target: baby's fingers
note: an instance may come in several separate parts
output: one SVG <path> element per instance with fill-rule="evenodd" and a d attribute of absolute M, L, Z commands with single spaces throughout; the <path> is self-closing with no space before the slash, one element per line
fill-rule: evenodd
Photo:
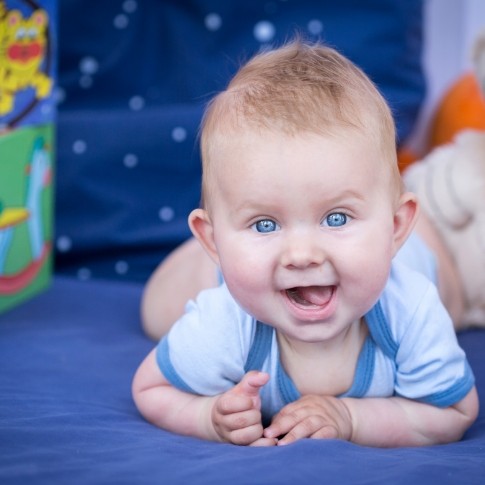
<path fill-rule="evenodd" d="M 253 408 L 253 402 L 252 398 L 243 395 L 239 395 L 229 392 L 220 397 L 216 404 L 216 411 L 223 415 L 227 415 L 242 412 Z"/>
<path fill-rule="evenodd" d="M 307 395 L 286 406 L 276 415 L 271 424 L 264 432 L 264 437 L 271 438 L 284 437 L 279 440 L 278 444 L 284 445 L 303 438 L 337 439 L 350 439 L 352 430 L 351 418 L 347 408 L 342 401 L 333 397 Z"/>
<path fill-rule="evenodd" d="M 264 436 L 268 438 L 276 438 L 280 437 L 278 444 L 286 444 L 297 440 L 298 439 L 309 437 L 316 433 L 324 424 L 319 416 L 309 415 L 305 415 L 298 410 L 290 413 L 281 413 L 276 416 L 270 426 L 264 430 Z"/>
<path fill-rule="evenodd" d="M 232 394 L 234 394 L 251 398 L 254 407 L 259 408 L 260 406 L 260 397 L 259 393 L 261 388 L 268 382 L 269 378 L 269 374 L 263 372 L 255 371 L 250 371 L 244 375 L 242 379 L 231 391 Z"/>
<path fill-rule="evenodd" d="M 273 419 L 271 425 L 264 430 L 264 436 L 267 438 L 276 439 L 289 433 L 303 418 L 298 408 L 295 409 L 289 412 L 289 408 L 293 405 L 289 405 L 281 410 Z"/>
<path fill-rule="evenodd" d="M 286 445 L 304 438 L 327 439 L 337 439 L 339 435 L 337 428 L 331 424 L 327 423 L 321 418 L 317 416 L 310 416 L 296 425 L 289 431 L 287 432 L 285 436 L 278 440 L 278 445 Z"/>
<path fill-rule="evenodd" d="M 228 430 L 233 431 L 237 430 L 244 429 L 257 425 L 261 427 L 261 430 L 259 436 L 262 436 L 262 432 L 261 415 L 258 410 L 249 410 L 241 412 L 229 414 L 222 417 L 221 424 Z"/>
<path fill-rule="evenodd" d="M 263 432 L 263 427 L 260 421 L 249 426 L 232 429 L 228 434 L 228 441 L 234 444 L 239 445 L 249 445 L 257 443 L 261 439 Z M 258 446 L 264 446 L 262 443 Z"/>
<path fill-rule="evenodd" d="M 260 401 L 259 391 L 267 382 L 269 378 L 269 374 L 261 372 L 251 371 L 244 375 L 241 381 L 230 390 L 219 396 L 212 409 L 212 423 L 215 431 L 222 439 L 237 444 L 243 444 L 247 445 L 255 442 L 262 437 L 263 431 L 263 427 L 261 422 Z"/>
<path fill-rule="evenodd" d="M 244 411 L 226 414 L 214 413 L 213 418 L 213 426 L 219 436 L 225 441 L 240 445 L 248 445 L 262 437 L 263 431 L 263 427 L 261 421 L 261 415 L 259 411 L 255 409 L 243 410 Z"/>
<path fill-rule="evenodd" d="M 276 439 L 273 439 L 261 437 L 249 445 L 252 447 L 265 447 L 276 446 L 278 442 Z"/>

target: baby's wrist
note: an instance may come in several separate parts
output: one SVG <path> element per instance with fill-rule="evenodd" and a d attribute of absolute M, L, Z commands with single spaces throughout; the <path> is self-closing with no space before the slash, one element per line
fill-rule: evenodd
<path fill-rule="evenodd" d="M 348 398 L 342 398 L 338 400 L 342 408 L 341 417 L 342 426 L 341 431 L 342 435 L 342 439 L 352 442 L 354 435 L 354 422 L 352 410 L 352 402 L 356 399 Z"/>
<path fill-rule="evenodd" d="M 200 413 L 201 433 L 203 438 L 207 439 L 211 441 L 221 442 L 225 441 L 224 437 L 219 433 L 217 423 L 216 412 L 216 407 L 219 396 L 213 397 L 203 397 L 204 401 L 201 407 Z"/>

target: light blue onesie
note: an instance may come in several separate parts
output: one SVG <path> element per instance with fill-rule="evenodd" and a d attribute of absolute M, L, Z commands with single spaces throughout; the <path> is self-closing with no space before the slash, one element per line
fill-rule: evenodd
<path fill-rule="evenodd" d="M 389 279 L 379 300 L 364 317 L 370 331 L 359 356 L 353 384 L 342 396 L 357 397 L 384 397 L 398 395 L 443 407 L 452 405 L 464 398 L 474 385 L 474 377 L 463 351 L 458 344 L 451 320 L 440 301 L 435 285 L 426 277 L 409 267 L 425 263 L 427 275 L 432 277 L 435 272 L 434 260 L 421 241 L 413 236 L 393 262 Z M 188 303 L 186 313 L 174 326 L 166 338 L 162 339 L 157 348 L 158 365 L 165 376 L 174 386 L 192 393 L 204 395 L 216 395 L 229 389 L 239 382 L 247 371 L 256 369 L 268 372 L 271 377 L 269 383 L 261 390 L 262 412 L 266 421 L 285 405 L 299 398 L 300 394 L 280 363 L 276 334 L 272 327 L 257 321 L 241 309 L 223 283 L 219 288 L 203 291 L 196 300 Z M 420 254 L 417 260 L 405 265 L 407 255 Z"/>

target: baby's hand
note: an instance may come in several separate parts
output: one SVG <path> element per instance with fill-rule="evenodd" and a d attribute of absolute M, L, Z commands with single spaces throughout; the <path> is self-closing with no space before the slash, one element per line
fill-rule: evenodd
<path fill-rule="evenodd" d="M 214 428 L 217 433 L 222 440 L 241 445 L 247 445 L 252 444 L 260 446 L 275 444 L 275 440 L 270 438 L 263 437 L 263 429 L 261 417 L 261 403 L 259 391 L 269 380 L 269 374 L 255 371 L 250 371 L 243 378 L 240 383 L 230 390 L 221 395 L 214 404 L 212 411 L 212 420 Z"/>
<path fill-rule="evenodd" d="M 337 439 L 350 440 L 352 435 L 352 423 L 350 413 L 342 400 L 329 396 L 307 395 L 294 402 L 287 405 L 274 417 L 270 426 L 264 430 L 264 437 L 274 439 L 281 435 L 285 436 L 278 441 L 278 445 L 285 445 L 302 438 Z"/>

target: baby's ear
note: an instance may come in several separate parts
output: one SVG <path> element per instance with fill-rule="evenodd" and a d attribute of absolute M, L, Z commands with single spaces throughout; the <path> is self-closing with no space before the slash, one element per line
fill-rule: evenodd
<path fill-rule="evenodd" d="M 204 249 L 214 262 L 219 266 L 219 259 L 214 237 L 214 232 L 212 223 L 208 213 L 206 210 L 198 208 L 191 212 L 188 219 L 189 226 L 193 234 L 200 243 Z"/>
<path fill-rule="evenodd" d="M 419 212 L 417 199 L 416 195 L 410 192 L 406 192 L 400 197 L 397 209 L 396 209 L 394 216 L 394 255 L 397 253 L 409 236 L 415 226 Z"/>

